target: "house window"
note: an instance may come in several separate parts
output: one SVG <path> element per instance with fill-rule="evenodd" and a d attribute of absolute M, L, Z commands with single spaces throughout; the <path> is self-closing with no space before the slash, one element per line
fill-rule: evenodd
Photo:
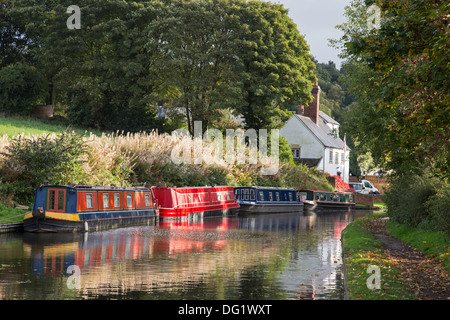
<path fill-rule="evenodd" d="M 293 154 L 293 158 L 296 159 L 300 159 L 300 153 L 301 149 L 299 148 L 292 148 L 291 150 Z"/>
<path fill-rule="evenodd" d="M 329 163 L 333 163 L 333 150 L 330 150 L 329 153 Z"/>
<path fill-rule="evenodd" d="M 345 158 L 345 154 L 344 151 L 341 155 L 341 162 L 343 163 Z"/>
<path fill-rule="evenodd" d="M 103 208 L 109 208 L 109 194 L 107 193 L 103 193 Z"/>
<path fill-rule="evenodd" d="M 335 164 L 338 164 L 339 162 L 339 153 L 337 150 L 335 153 Z"/>
<path fill-rule="evenodd" d="M 115 208 L 119 208 L 120 206 L 120 193 L 114 193 L 114 206 Z"/>
<path fill-rule="evenodd" d="M 86 208 L 88 209 L 92 209 L 93 207 L 93 197 L 92 193 L 86 193 Z"/>

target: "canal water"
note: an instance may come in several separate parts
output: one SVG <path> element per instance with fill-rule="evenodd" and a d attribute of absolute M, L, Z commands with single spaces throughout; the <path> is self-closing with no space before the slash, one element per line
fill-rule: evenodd
<path fill-rule="evenodd" d="M 366 214 L 361 212 L 335 212 L 309 215 L 281 214 L 253 215 L 206 219 L 202 221 L 161 223 L 154 226 L 142 226 L 79 234 L 49 234 L 15 233 L 0 234 L 0 299 L 51 300 L 56 299 L 130 299 L 175 300 L 183 299 L 234 300 L 267 300 L 316 299 L 339 300 L 344 298 L 344 284 L 340 240 L 342 230 L 357 217 Z"/>

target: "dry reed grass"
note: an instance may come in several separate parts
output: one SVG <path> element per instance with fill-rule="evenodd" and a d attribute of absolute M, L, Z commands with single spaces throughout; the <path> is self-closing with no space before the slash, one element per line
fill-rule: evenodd
<path fill-rule="evenodd" d="M 319 173 L 310 171 L 306 168 L 301 168 L 281 162 L 279 172 L 272 176 L 260 176 L 262 164 L 229 164 L 221 157 L 216 156 L 218 148 L 217 141 L 203 141 L 202 156 L 203 160 L 202 164 L 194 164 L 194 154 L 186 155 L 191 158 L 191 164 L 175 164 L 171 157 L 172 151 L 178 146 L 186 146 L 188 150 L 192 150 L 193 138 L 175 134 L 160 134 L 156 131 L 151 132 L 127 133 L 118 132 L 99 136 L 92 134 L 84 136 L 87 152 L 81 156 L 83 176 L 83 183 L 106 185 L 165 185 L 169 186 L 178 185 L 203 185 L 226 184 L 234 186 L 241 185 L 264 185 L 286 187 L 313 187 L 311 186 L 327 188 L 326 178 Z M 9 142 L 9 137 L 5 135 L 0 138 L 0 152 L 5 152 Z M 0 153 L 0 171 L 4 160 Z M 222 146 L 224 155 L 226 146 Z M 29 139 L 35 137 L 28 135 Z"/>

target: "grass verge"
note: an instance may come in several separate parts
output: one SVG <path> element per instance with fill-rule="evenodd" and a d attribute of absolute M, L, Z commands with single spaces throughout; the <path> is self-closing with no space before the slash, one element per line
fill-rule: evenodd
<path fill-rule="evenodd" d="M 5 135 L 12 137 L 22 134 L 29 135 L 27 134 L 33 135 L 50 134 L 54 133 L 56 134 L 60 133 L 68 128 L 68 126 L 62 122 L 53 120 L 45 119 L 38 119 L 31 117 L 0 117 L 0 136 Z M 85 129 L 74 127 L 70 127 L 70 129 L 80 134 L 85 134 L 91 132 L 97 135 L 102 135 L 97 130 L 89 129 L 89 132 Z"/>
<path fill-rule="evenodd" d="M 30 211 L 31 210 L 25 210 L 17 208 L 14 208 L 8 207 L 2 204 L 0 204 L 0 224 L 11 223 L 18 222 L 22 222 L 24 214 Z"/>
<path fill-rule="evenodd" d="M 375 213 L 356 220 L 347 226 L 342 235 L 343 254 L 345 263 L 346 274 L 348 295 L 351 300 L 412 300 L 417 299 L 415 295 L 407 289 L 407 285 L 399 279 L 400 270 L 393 265 L 385 255 L 382 249 L 382 243 L 376 240 L 371 232 L 364 227 L 370 219 L 374 219 L 382 217 L 384 213 Z M 380 289 L 369 289 L 368 285 L 368 281 L 372 274 L 367 272 L 370 266 L 377 266 L 380 270 Z"/>
<path fill-rule="evenodd" d="M 390 234 L 424 253 L 443 265 L 446 272 L 450 274 L 450 236 L 448 233 L 437 231 L 427 231 L 410 227 L 390 221 L 387 226 L 388 230 Z"/>

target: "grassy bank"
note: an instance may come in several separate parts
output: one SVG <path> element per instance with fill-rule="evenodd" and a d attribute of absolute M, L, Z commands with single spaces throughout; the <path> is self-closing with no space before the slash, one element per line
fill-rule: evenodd
<path fill-rule="evenodd" d="M 32 117 L 25 118 L 23 117 L 0 117 L 0 136 L 6 135 L 11 138 L 18 135 L 32 135 L 53 134 L 57 134 L 67 129 L 68 126 L 61 121 L 45 119 L 39 119 Z M 97 135 L 101 134 L 99 131 L 90 129 L 88 130 L 81 128 L 71 127 L 71 131 L 72 130 L 81 134 L 87 133 L 85 131 L 91 132 Z"/>
<path fill-rule="evenodd" d="M 428 231 L 403 225 L 390 221 L 388 224 L 388 230 L 391 235 L 409 244 L 413 247 L 416 248 L 438 262 L 444 267 L 448 274 L 450 274 L 450 236 L 448 233 L 436 231 Z"/>
<path fill-rule="evenodd" d="M 23 215 L 28 212 L 31 210 L 26 210 L 22 209 L 9 207 L 2 204 L 0 204 L 0 224 L 19 222 L 23 221 Z"/>
<path fill-rule="evenodd" d="M 415 296 L 408 290 L 406 285 L 399 278 L 400 270 L 394 266 L 384 254 L 382 248 L 382 243 L 376 240 L 371 232 L 368 231 L 365 227 L 369 220 L 382 217 L 384 213 L 378 213 L 373 215 L 369 215 L 356 220 L 347 226 L 342 235 L 343 254 L 345 263 L 348 295 L 351 300 L 406 300 L 415 299 Z M 370 266 L 376 266 L 380 268 L 381 278 L 381 289 L 370 290 L 367 285 L 367 281 L 371 275 L 367 271 Z"/>
<path fill-rule="evenodd" d="M 346 269 L 348 294 L 350 299 L 355 300 L 413 300 L 417 299 L 416 295 L 411 292 L 411 290 L 405 282 L 400 279 L 400 269 L 394 265 L 394 262 L 387 258 L 382 248 L 382 243 L 376 240 L 372 233 L 367 228 L 368 223 L 373 219 L 384 217 L 387 213 L 381 212 L 358 219 L 347 226 L 342 235 L 343 252 Z M 389 221 L 387 225 L 388 232 L 393 236 L 407 243 L 413 247 L 424 253 L 432 260 L 441 263 L 447 272 L 450 273 L 450 239 L 449 235 L 443 232 L 439 232 L 427 231 L 410 227 Z M 380 268 L 381 274 L 381 289 L 377 290 L 370 290 L 367 285 L 367 279 L 371 276 L 367 272 L 369 266 L 376 266 Z"/>

